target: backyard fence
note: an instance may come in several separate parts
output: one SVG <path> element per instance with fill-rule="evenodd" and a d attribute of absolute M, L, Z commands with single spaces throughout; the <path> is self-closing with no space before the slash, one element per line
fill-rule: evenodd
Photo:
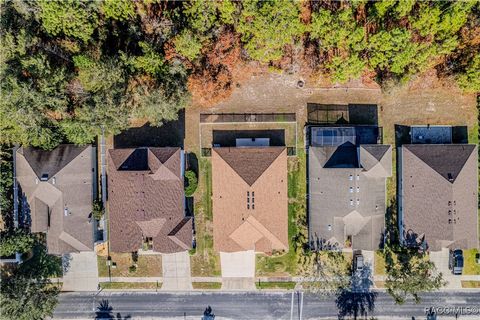
<path fill-rule="evenodd" d="M 219 114 L 200 114 L 200 123 L 223 123 L 246 122 L 296 122 L 296 117 L 295 113 L 223 113 Z"/>

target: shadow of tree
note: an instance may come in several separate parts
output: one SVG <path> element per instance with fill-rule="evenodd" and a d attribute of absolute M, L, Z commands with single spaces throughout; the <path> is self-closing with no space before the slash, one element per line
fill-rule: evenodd
<path fill-rule="evenodd" d="M 368 316 L 368 313 L 373 311 L 375 307 L 375 301 L 377 293 L 371 291 L 373 284 L 372 264 L 366 263 L 362 269 L 353 273 L 350 282 L 350 288 L 339 288 L 337 294 L 336 303 L 338 310 L 338 319 L 345 319 L 345 317 L 352 317 L 356 320 L 358 316 Z"/>
<path fill-rule="evenodd" d="M 116 313 L 116 315 L 113 314 L 113 307 L 110 305 L 108 300 L 104 299 L 98 304 L 97 309 L 95 316 L 95 319 L 99 320 L 102 319 L 115 319 L 120 320 L 127 319 L 131 319 L 131 316 L 129 315 L 123 317 L 120 313 Z"/>
<path fill-rule="evenodd" d="M 347 290 L 341 290 L 337 296 L 336 303 L 338 310 L 338 319 L 344 319 L 347 317 L 353 317 L 353 319 L 357 319 L 358 316 L 368 316 L 368 312 L 372 312 L 374 309 L 377 293 L 373 292 L 354 292 Z"/>

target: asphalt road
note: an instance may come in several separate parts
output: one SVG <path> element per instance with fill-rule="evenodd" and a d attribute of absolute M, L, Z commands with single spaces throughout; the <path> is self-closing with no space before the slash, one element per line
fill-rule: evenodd
<path fill-rule="evenodd" d="M 217 319 L 292 319 L 319 319 L 337 319 L 342 312 L 348 316 L 352 316 L 356 305 L 359 315 L 363 305 L 368 312 L 368 320 L 371 316 L 390 319 L 425 319 L 425 309 L 432 306 L 447 307 L 463 307 L 476 308 L 480 308 L 480 291 L 469 291 L 449 292 L 444 291 L 423 295 L 420 305 L 409 301 L 403 305 L 395 305 L 391 297 L 385 291 L 374 294 L 352 296 L 348 295 L 339 298 L 335 296 L 323 296 L 308 294 L 303 295 L 303 309 L 301 306 L 302 294 L 294 294 L 292 304 L 292 293 L 263 292 L 253 293 L 234 292 L 230 293 L 197 292 L 181 293 L 131 292 L 129 293 L 101 292 L 94 298 L 94 293 L 65 293 L 60 295 L 59 303 L 54 314 L 54 318 L 61 319 L 134 319 L 142 318 L 151 319 L 200 319 L 206 307 L 210 305 Z M 458 319 L 480 319 L 480 313 L 468 317 L 459 315 Z M 444 316 L 438 316 L 437 320 L 449 318 Z M 369 304 L 373 307 L 373 311 L 368 311 Z M 466 309 L 465 313 L 472 312 Z"/>

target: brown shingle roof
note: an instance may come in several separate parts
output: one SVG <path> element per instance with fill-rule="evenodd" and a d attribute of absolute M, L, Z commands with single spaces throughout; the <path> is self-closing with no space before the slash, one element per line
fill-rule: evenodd
<path fill-rule="evenodd" d="M 108 186 L 110 226 L 110 247 L 113 252 L 131 252 L 136 251 L 142 247 L 144 237 L 153 237 L 153 250 L 158 252 L 167 253 L 182 251 L 190 248 L 192 240 L 192 223 L 191 218 L 185 217 L 183 179 L 181 172 L 181 150 L 177 148 L 139 148 L 135 149 L 113 149 L 108 151 Z"/>
<path fill-rule="evenodd" d="M 288 220 L 287 171 L 287 156 L 285 147 L 269 147 L 265 148 L 214 148 L 212 154 L 212 165 L 214 244 L 215 250 L 225 252 L 252 250 L 259 252 L 270 252 L 274 250 L 288 250 Z"/>
<path fill-rule="evenodd" d="M 403 145 L 401 149 L 401 189 L 402 201 L 400 205 L 403 218 L 403 232 L 405 239 L 407 234 L 416 235 L 417 243 L 423 234 L 430 250 L 437 251 L 443 247 L 456 248 L 473 248 L 478 247 L 478 228 L 477 201 L 478 197 L 477 166 L 477 147 L 473 145 L 432 145 L 424 144 L 422 145 Z"/>
<path fill-rule="evenodd" d="M 267 169 L 285 148 L 271 148 L 216 148 L 215 150 L 220 157 L 247 183 L 251 186 Z"/>
<path fill-rule="evenodd" d="M 93 250 L 93 227 L 90 217 L 92 210 L 92 148 L 88 146 L 61 145 L 50 151 L 31 148 L 18 148 L 16 160 L 17 170 L 17 178 L 21 189 L 29 205 L 31 220 L 31 232 L 46 232 L 48 252 L 52 254 L 62 254 L 74 252 Z M 43 174 L 48 174 L 48 178 L 41 179 Z"/>

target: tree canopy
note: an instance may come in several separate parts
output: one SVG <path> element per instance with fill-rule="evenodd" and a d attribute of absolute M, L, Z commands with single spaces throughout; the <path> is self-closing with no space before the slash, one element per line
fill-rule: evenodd
<path fill-rule="evenodd" d="M 196 90 L 195 84 L 201 84 L 203 93 L 224 98 L 235 80 L 232 66 L 250 62 L 289 69 L 294 65 L 308 66 L 302 73 L 326 75 L 333 82 L 345 82 L 372 73 L 381 84 L 384 80 L 404 81 L 431 68 L 436 68 L 441 76 L 450 77 L 466 90 L 478 91 L 480 8 L 478 1 L 458 2 L 423 1 L 414 0 L 373 2 L 360 0 L 326 1 L 249 0 L 243 1 L 135 1 L 131 0 L 79 1 L 15 1 L 2 2 L 0 69 L 1 85 L 0 119 L 1 143 L 15 143 L 51 148 L 62 142 L 88 143 L 103 129 L 110 135 L 128 127 L 130 119 L 141 118 L 157 126 L 176 117 L 177 111 L 189 105 L 190 90 Z M 213 94 L 206 88 L 215 88 Z"/>

